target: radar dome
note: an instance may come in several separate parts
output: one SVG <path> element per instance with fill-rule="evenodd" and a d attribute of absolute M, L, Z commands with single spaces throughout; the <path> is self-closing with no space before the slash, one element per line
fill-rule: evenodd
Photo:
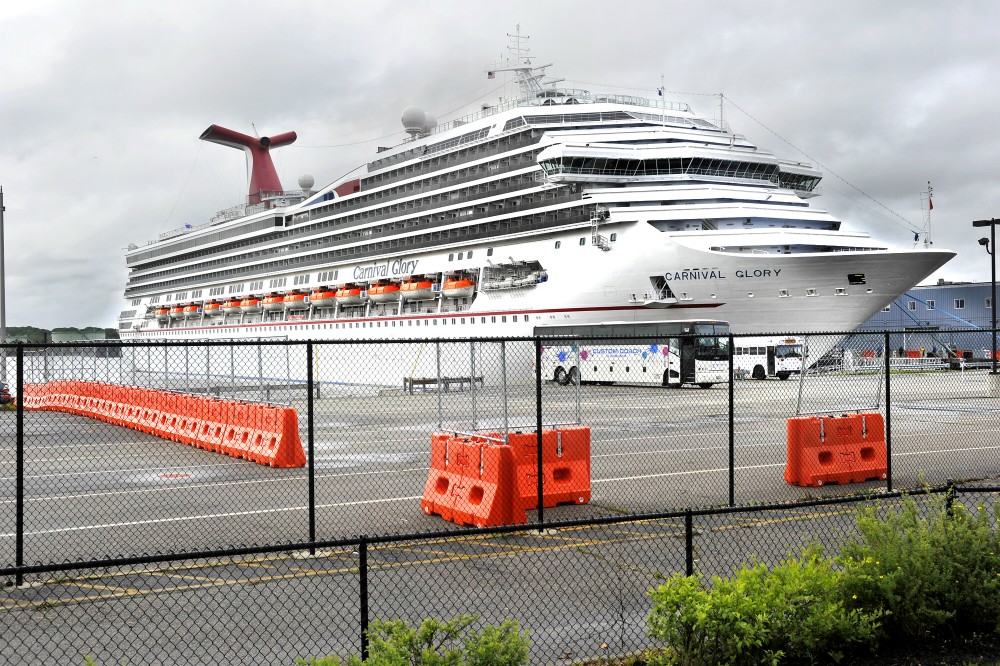
<path fill-rule="evenodd" d="M 305 190 L 311 190 L 315 182 L 313 176 L 305 174 L 299 177 L 298 182 L 300 189 Z"/>
<path fill-rule="evenodd" d="M 402 111 L 401 121 L 405 129 L 408 133 L 415 134 L 424 131 L 426 113 L 423 110 L 415 106 L 408 106 Z"/>
<path fill-rule="evenodd" d="M 437 126 L 437 120 L 434 116 L 430 114 L 425 112 L 424 116 L 423 129 L 423 133 L 428 133 L 432 130 Z"/>

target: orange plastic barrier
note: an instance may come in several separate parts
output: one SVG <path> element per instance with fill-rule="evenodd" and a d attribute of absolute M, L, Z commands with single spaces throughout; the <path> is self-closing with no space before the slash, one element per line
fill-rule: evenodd
<path fill-rule="evenodd" d="M 428 515 L 433 514 L 460 525 L 472 525 L 479 527 L 526 524 L 527 516 L 515 493 L 514 462 L 510 447 L 476 439 L 455 437 L 435 432 L 431 444 L 431 467 L 421 503 L 422 510 Z"/>
<path fill-rule="evenodd" d="M 556 429 L 542 429 L 542 440 L 543 507 L 549 508 L 562 504 L 587 504 L 591 498 L 591 443 L 589 427 L 569 427 Z M 507 441 L 512 450 L 515 462 L 517 489 L 519 497 L 524 507 L 528 509 L 537 507 L 538 469 L 537 432 L 514 432 L 508 434 Z M 500 438 L 499 434 L 489 432 L 489 436 Z"/>
<path fill-rule="evenodd" d="M 443 433 L 432 433 L 430 468 L 421 503 L 423 511 L 459 524 L 486 526 L 523 524 L 527 522 L 526 510 L 537 507 L 538 467 L 538 442 L 536 432 L 508 432 L 506 445 L 501 433 L 489 432 L 466 438 Z M 543 506 L 550 507 L 565 504 L 584 504 L 591 500 L 590 463 L 590 429 L 585 426 L 542 430 L 542 458 Z"/>
<path fill-rule="evenodd" d="M 827 483 L 853 483 L 887 478 L 887 458 L 883 416 L 877 412 L 834 417 L 795 417 L 787 420 L 787 461 L 784 476 L 787 483 L 800 486 L 821 486 Z"/>
<path fill-rule="evenodd" d="M 303 467 L 306 461 L 298 430 L 297 414 L 293 408 L 272 407 L 268 405 L 215 399 L 201 396 L 95 382 L 57 381 L 44 384 L 24 384 L 22 400 L 26 410 L 60 411 L 95 418 L 189 445 L 274 467 Z"/>

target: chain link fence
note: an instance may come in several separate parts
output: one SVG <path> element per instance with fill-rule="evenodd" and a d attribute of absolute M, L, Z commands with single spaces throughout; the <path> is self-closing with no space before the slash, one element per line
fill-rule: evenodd
<path fill-rule="evenodd" d="M 998 428 L 1000 385 L 990 357 L 991 332 L 971 331 L 944 339 L 901 332 L 773 336 L 800 344 L 801 360 L 783 379 L 766 367 L 763 380 L 738 369 L 752 346 L 731 338 L 722 379 L 686 374 L 682 361 L 646 340 L 526 339 L 312 342 L 277 339 L 212 343 L 7 345 L 2 370 L 20 407 L 0 412 L 0 468 L 4 490 L 0 516 L 0 575 L 5 658 L 15 662 L 80 663 L 90 654 L 100 663 L 210 663 L 293 664 L 296 657 L 360 654 L 369 618 L 419 620 L 475 614 L 482 625 L 514 618 L 530 631 L 532 663 L 559 663 L 635 652 L 646 645 L 647 592 L 662 575 L 689 570 L 722 575 L 749 559 L 772 562 L 817 539 L 832 545 L 853 531 L 854 504 L 867 495 L 889 498 L 955 481 L 980 482 L 984 498 L 1000 472 Z M 432 467 L 430 435 L 516 437 L 544 430 L 589 427 L 588 500 L 548 505 L 549 477 L 526 507 L 526 523 L 472 530 L 421 510 Z M 279 469 L 72 412 L 25 409 L 23 395 L 60 382 L 102 384 L 119 400 L 135 389 L 220 403 L 294 409 L 305 465 Z M 844 485 L 798 486 L 784 481 L 789 458 L 789 418 L 860 413 L 882 417 L 887 454 L 886 477 Z M 534 484 L 539 471 L 518 469 Z"/>

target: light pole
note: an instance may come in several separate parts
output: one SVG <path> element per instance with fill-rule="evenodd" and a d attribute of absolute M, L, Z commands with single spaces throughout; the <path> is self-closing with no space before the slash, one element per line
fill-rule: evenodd
<path fill-rule="evenodd" d="M 991 360 L 991 374 L 997 374 L 997 328 L 996 273 L 995 232 L 996 226 L 999 222 L 993 218 L 989 220 L 979 220 L 973 221 L 973 227 L 990 226 L 990 239 L 982 238 L 978 240 L 979 244 L 985 246 L 986 250 L 991 257 L 991 296 L 990 307 L 991 311 L 992 345 L 990 350 Z"/>

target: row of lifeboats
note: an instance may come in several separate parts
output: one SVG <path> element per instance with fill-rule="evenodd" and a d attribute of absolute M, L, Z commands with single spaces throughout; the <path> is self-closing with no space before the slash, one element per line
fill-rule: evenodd
<path fill-rule="evenodd" d="M 471 297 L 475 292 L 475 281 L 471 276 L 460 275 L 447 278 L 440 283 L 428 277 L 417 277 L 401 280 L 384 279 L 368 284 L 350 283 L 336 287 L 321 287 L 311 292 L 299 291 L 284 294 L 272 293 L 260 298 L 250 296 L 246 298 L 212 301 L 203 304 L 193 303 L 156 307 L 152 315 L 159 320 L 181 319 L 267 312 L 302 311 L 311 308 L 325 308 L 363 305 L 367 302 L 379 303 L 405 301 L 433 300 L 440 296 L 448 299 Z"/>

